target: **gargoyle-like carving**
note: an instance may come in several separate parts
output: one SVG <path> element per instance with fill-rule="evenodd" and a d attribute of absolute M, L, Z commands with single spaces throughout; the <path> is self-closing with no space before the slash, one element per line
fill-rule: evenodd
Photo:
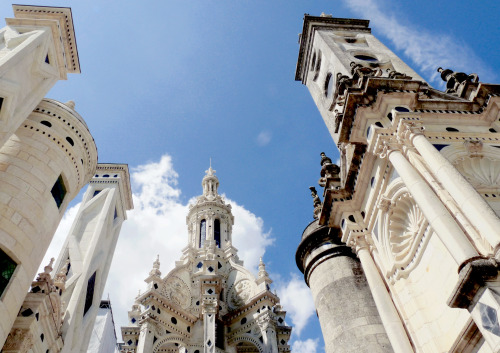
<path fill-rule="evenodd" d="M 322 208 L 322 204 L 320 199 L 314 186 L 309 187 L 309 188 L 311 191 L 311 195 L 313 199 L 314 208 L 313 217 L 314 219 L 318 219 L 320 214 L 321 214 Z"/>
<path fill-rule="evenodd" d="M 458 95 L 459 87 L 469 82 L 478 82 L 479 78 L 477 74 L 474 73 L 469 75 L 465 73 L 461 72 L 455 72 L 449 69 L 444 70 L 441 66 L 436 70 L 441 73 L 441 77 L 446 83 L 446 93 Z"/>
<path fill-rule="evenodd" d="M 322 168 L 320 173 L 321 177 L 318 181 L 318 184 L 322 187 L 326 187 L 330 189 L 336 189 L 340 186 L 341 182 L 340 175 L 340 167 L 337 165 L 332 163 L 331 159 L 329 158 L 322 152 L 321 155 L 322 158 L 321 161 Z M 317 210 L 315 207 L 315 215 Z M 318 211 L 321 212 L 321 210 Z"/>
<path fill-rule="evenodd" d="M 363 77 L 378 77 L 382 76 L 382 70 L 379 68 L 373 69 L 354 62 L 350 62 L 351 69 L 352 79 L 356 82 L 360 83 Z"/>
<path fill-rule="evenodd" d="M 320 161 L 321 166 L 324 166 L 326 164 L 332 164 L 332 160 L 328 157 L 327 158 L 326 154 L 323 152 L 320 153 L 321 157 L 321 163 Z"/>
<path fill-rule="evenodd" d="M 337 73 L 336 82 L 336 87 L 335 91 L 333 95 L 333 100 L 336 104 L 341 106 L 344 105 L 347 94 L 347 90 L 348 88 L 353 86 L 353 80 L 349 77 L 345 75 L 342 75 L 342 73 Z"/>
<path fill-rule="evenodd" d="M 481 157 L 483 147 L 483 143 L 481 141 L 477 140 L 468 140 L 464 142 L 464 144 L 468 152 L 471 157 Z"/>
<path fill-rule="evenodd" d="M 413 78 L 401 72 L 398 72 L 392 69 L 387 69 L 388 74 L 388 78 L 395 79 L 399 79 L 410 80 Z"/>

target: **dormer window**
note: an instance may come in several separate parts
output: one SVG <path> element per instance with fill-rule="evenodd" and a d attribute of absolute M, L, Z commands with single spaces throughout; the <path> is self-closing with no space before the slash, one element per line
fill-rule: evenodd
<path fill-rule="evenodd" d="M 219 249 L 221 247 L 220 234 L 220 221 L 219 219 L 215 219 L 214 224 L 214 239 L 216 243 L 216 245 Z"/>
<path fill-rule="evenodd" d="M 199 247 L 202 248 L 205 242 L 206 236 L 206 221 L 204 218 L 200 223 L 200 232 L 199 243 Z"/>

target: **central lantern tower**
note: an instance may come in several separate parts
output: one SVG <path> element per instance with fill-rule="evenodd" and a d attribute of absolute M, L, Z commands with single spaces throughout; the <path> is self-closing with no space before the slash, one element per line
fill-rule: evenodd
<path fill-rule="evenodd" d="M 243 262 L 238 258 L 237 249 L 232 246 L 232 227 L 235 222 L 230 207 L 218 193 L 219 181 L 211 166 L 202 180 L 203 192 L 190 207 L 186 220 L 188 228 L 188 245 L 183 251 L 182 257 L 165 277 L 161 275 L 159 258 L 154 262 L 152 270 L 146 280 L 148 287 L 144 293 L 138 296 L 129 314 L 129 326 L 121 328 L 124 343 L 120 352 L 148 353 L 153 352 L 210 353 L 221 352 L 235 353 L 239 352 L 274 353 L 291 351 L 288 343 L 292 327 L 286 326 L 285 319 L 286 312 L 282 310 L 278 297 L 270 291 L 271 280 L 261 259 L 257 278 L 243 266 Z"/>

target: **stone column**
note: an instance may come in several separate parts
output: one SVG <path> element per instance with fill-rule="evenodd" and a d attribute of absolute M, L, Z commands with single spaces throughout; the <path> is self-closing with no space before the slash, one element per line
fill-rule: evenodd
<path fill-rule="evenodd" d="M 477 230 L 490 244 L 495 249 L 500 243 L 500 220 L 488 204 L 474 188 L 460 173 L 427 139 L 422 133 L 422 130 L 417 127 L 407 124 L 406 131 L 410 133 L 410 140 L 419 153 L 423 158 L 436 178 L 455 201 L 462 211 Z"/>
<path fill-rule="evenodd" d="M 369 286 L 380 316 L 382 322 L 395 353 L 405 353 L 414 351 L 391 297 L 387 290 L 374 261 L 370 254 L 369 247 L 365 239 L 360 237 L 356 239 L 355 248 L 362 265 Z"/>
<path fill-rule="evenodd" d="M 154 324 L 150 320 L 150 318 L 148 318 L 142 323 L 136 353 L 151 353 L 153 350 L 153 346 L 154 334 L 153 332 L 154 328 Z"/>
<path fill-rule="evenodd" d="M 203 314 L 204 336 L 204 353 L 215 353 L 216 331 L 216 324 L 217 300 L 209 300 L 203 300 Z"/>
<path fill-rule="evenodd" d="M 275 328 L 270 316 L 268 312 L 267 314 L 259 318 L 258 324 L 260 328 L 262 335 L 266 353 L 278 353 L 278 351 Z"/>
<path fill-rule="evenodd" d="M 381 158 L 387 156 L 416 202 L 431 226 L 434 230 L 457 264 L 461 265 L 472 258 L 478 257 L 478 253 L 474 248 L 467 237 L 435 193 L 418 172 L 405 157 L 399 149 L 399 145 L 394 146 L 385 140 L 381 154 Z"/>

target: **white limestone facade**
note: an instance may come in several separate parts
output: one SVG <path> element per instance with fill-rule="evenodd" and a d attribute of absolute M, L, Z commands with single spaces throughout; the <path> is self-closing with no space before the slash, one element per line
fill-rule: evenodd
<path fill-rule="evenodd" d="M 32 283 L 31 289 L 21 307 L 18 316 L 4 345 L 1 352 L 11 353 L 42 352 L 59 352 L 63 345 L 61 332 L 63 309 L 63 303 L 61 299 L 61 295 L 64 291 L 66 277 L 64 269 L 52 277 L 51 273 L 54 260 L 52 257 L 50 264 L 44 267 L 44 271 L 38 274 L 37 278 Z"/>
<path fill-rule="evenodd" d="M 121 228 L 126 216 L 126 211 L 133 208 L 132 196 L 130 186 L 130 179 L 127 165 L 121 164 L 98 164 L 95 174 L 90 181 L 75 219 L 66 240 L 54 266 L 55 272 L 59 272 L 62 268 L 66 268 L 67 278 L 65 291 L 62 295 L 62 299 L 66 304 L 63 320 L 62 333 L 64 344 L 61 352 L 86 352 L 92 332 L 114 252 Z"/>
<path fill-rule="evenodd" d="M 243 262 L 238 258 L 237 251 L 232 245 L 232 229 L 234 220 L 230 207 L 218 193 L 219 182 L 214 170 L 210 167 L 202 181 L 203 192 L 190 207 L 186 220 L 188 228 L 188 243 L 181 258 L 166 276 L 161 276 L 159 259 L 155 261 L 152 269 L 146 280 L 147 290 L 136 297 L 135 303 L 129 313 L 129 325 L 122 328 L 123 345 L 120 351 L 124 353 L 182 352 L 184 353 L 247 352 L 275 353 L 291 351 L 288 342 L 292 329 L 285 324 L 286 313 L 279 303 L 279 298 L 270 291 L 271 280 L 261 259 L 257 278 L 243 266 Z"/>
<path fill-rule="evenodd" d="M 315 220 L 304 232 L 295 258 L 313 293 L 328 352 L 359 352 L 355 344 L 341 339 L 348 334 L 366 337 L 374 333 L 363 330 L 370 322 L 366 313 L 363 325 L 358 311 L 342 312 L 343 305 L 356 306 L 364 292 L 362 287 L 352 290 L 352 297 L 331 295 L 330 300 L 339 306 L 324 308 L 316 297 L 321 288 L 343 276 L 335 273 L 344 266 L 334 254 L 343 246 L 351 249 L 341 255 L 357 258 L 343 275 L 354 275 L 362 271 L 390 344 L 386 351 L 403 352 L 496 352 L 500 349 L 499 299 L 500 191 L 500 85 L 481 83 L 476 75 L 437 68 L 446 84 L 445 91 L 434 89 L 369 33 L 368 21 L 305 15 L 296 78 L 307 86 L 340 152 L 340 166 L 336 165 L 322 153 L 319 185 L 323 188 L 323 201 L 313 189 Z M 336 324 L 339 315 L 346 315 L 345 323 L 357 320 L 358 325 Z"/>
<path fill-rule="evenodd" d="M 0 279 L 0 346 L 3 346 L 38 268 L 58 224 L 69 202 L 89 180 L 94 172 L 97 160 L 97 149 L 84 121 L 74 109 L 74 103 L 69 102 L 65 104 L 43 97 L 58 80 L 66 79 L 68 73 L 80 73 L 70 8 L 45 7 L 13 5 L 15 17 L 6 19 L 7 26 L 0 30 L 0 210 L 0 262 L 2 275 Z"/>

